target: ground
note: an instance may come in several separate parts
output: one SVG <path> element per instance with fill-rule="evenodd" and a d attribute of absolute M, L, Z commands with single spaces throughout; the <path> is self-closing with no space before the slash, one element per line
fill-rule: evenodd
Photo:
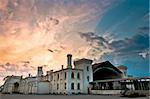
<path fill-rule="evenodd" d="M 17 94 L 11 95 L 6 94 L 4 95 L 5 94 L 0 94 L 0 99 L 130 99 L 128 98 L 116 96 L 110 96 L 96 95 L 69 95 L 71 96 L 63 95 L 21 95 Z M 148 97 L 141 97 L 139 98 L 130 98 L 133 99 L 148 99 Z"/>

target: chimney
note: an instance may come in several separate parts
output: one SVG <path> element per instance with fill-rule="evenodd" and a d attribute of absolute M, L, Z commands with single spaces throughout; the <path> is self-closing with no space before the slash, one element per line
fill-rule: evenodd
<path fill-rule="evenodd" d="M 49 75 L 51 73 L 48 71 L 46 71 L 46 75 Z"/>
<path fill-rule="evenodd" d="M 42 67 L 38 67 L 38 71 L 37 76 L 42 76 L 43 74 L 43 72 Z"/>
<path fill-rule="evenodd" d="M 51 71 L 47 71 L 47 75 L 51 75 L 53 72 L 53 70 L 49 70 Z"/>
<path fill-rule="evenodd" d="M 50 75 L 53 74 L 53 70 L 50 70 Z"/>
<path fill-rule="evenodd" d="M 68 68 L 72 68 L 72 55 L 71 54 L 67 54 L 67 66 Z"/>
<path fill-rule="evenodd" d="M 29 77 L 31 77 L 31 74 L 28 74 Z"/>
<path fill-rule="evenodd" d="M 65 66 L 61 65 L 63 71 L 64 68 L 64 67 Z"/>
<path fill-rule="evenodd" d="M 21 79 L 23 79 L 23 75 L 21 75 Z"/>

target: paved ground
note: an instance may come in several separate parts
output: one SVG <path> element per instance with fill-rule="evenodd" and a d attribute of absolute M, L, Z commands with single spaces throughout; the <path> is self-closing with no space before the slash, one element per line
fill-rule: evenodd
<path fill-rule="evenodd" d="M 128 98 L 116 96 L 109 96 L 95 95 L 73 95 L 69 96 L 61 95 L 21 95 L 17 94 L 13 95 L 4 94 L 6 95 L 2 94 L 0 95 L 0 99 L 148 99 L 148 97 L 133 98 Z"/>

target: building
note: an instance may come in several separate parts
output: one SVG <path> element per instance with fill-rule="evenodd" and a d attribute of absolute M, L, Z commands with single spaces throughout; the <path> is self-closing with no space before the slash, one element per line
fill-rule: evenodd
<path fill-rule="evenodd" d="M 92 68 L 93 66 L 93 75 L 94 81 L 99 80 L 109 79 L 122 78 L 124 77 L 124 75 L 120 69 L 112 65 L 109 61 L 104 61 L 106 62 L 97 63 L 93 64 Z"/>
<path fill-rule="evenodd" d="M 48 79 L 46 80 L 50 81 L 50 93 L 59 94 L 73 94 L 84 93 L 88 93 L 89 87 L 89 82 L 93 81 L 92 64 L 92 60 L 86 59 L 81 59 L 74 61 L 74 68 L 71 67 L 73 67 L 72 64 L 72 56 L 73 55 L 69 54 L 67 56 L 67 68 L 64 69 L 62 64 L 62 69 L 58 71 L 56 71 L 47 75 L 46 75 Z"/>
<path fill-rule="evenodd" d="M 30 74 L 29 77 L 23 78 L 20 76 L 19 75 L 16 79 L 16 76 L 11 76 L 8 78 L 7 79 L 4 84 L 4 88 L 3 93 L 14 93 L 33 94 L 50 94 L 48 93 L 55 94 L 77 94 L 81 93 L 88 94 L 90 90 L 90 86 L 89 82 L 92 82 L 93 80 L 93 79 L 92 60 L 83 58 L 84 59 L 81 59 L 74 61 L 74 67 L 73 69 L 72 56 L 73 55 L 69 54 L 67 56 L 67 68 L 63 68 L 63 64 L 62 67 L 62 69 L 58 71 L 54 71 L 53 73 L 53 70 L 47 71 L 47 75 L 43 75 L 42 67 L 38 67 L 37 74 L 37 76 L 33 77 Z M 14 90 L 11 90 L 12 89 Z"/>
<path fill-rule="evenodd" d="M 15 76 L 11 75 L 13 76 L 8 76 L 4 78 L 5 80 L 4 87 L 2 92 L 9 93 L 18 93 L 19 91 L 19 83 L 21 79 L 21 76 Z"/>
<path fill-rule="evenodd" d="M 93 64 L 93 78 L 94 78 L 93 82 L 90 82 L 91 86 L 91 94 L 118 94 L 122 93 L 126 95 L 137 93 L 143 95 L 149 95 L 150 83 L 150 77 L 128 77 L 127 74 L 127 67 L 125 66 L 118 66 L 116 67 L 112 65 L 109 61 L 105 61 L 105 62 Z"/>
<path fill-rule="evenodd" d="M 43 69 L 42 67 L 38 67 L 36 76 L 32 76 L 30 73 L 28 77 L 24 78 L 21 76 L 7 76 L 5 79 L 5 83 L 4 83 L 2 92 L 5 93 L 12 93 L 33 94 L 119 94 L 123 91 L 130 90 L 129 93 L 133 92 L 133 90 L 136 91 L 142 91 L 144 94 L 147 93 L 150 88 L 149 86 L 150 78 L 148 77 L 139 78 L 129 77 L 127 75 L 127 67 L 125 66 L 120 66 L 116 67 L 114 66 L 108 61 L 92 64 L 93 61 L 89 59 L 84 59 L 86 58 L 79 59 L 72 62 L 72 55 L 68 53 L 67 58 L 67 68 L 64 68 L 63 64 L 61 70 L 55 71 L 51 70 L 47 71 L 46 75 L 43 75 Z M 74 69 L 73 67 L 74 64 Z"/>

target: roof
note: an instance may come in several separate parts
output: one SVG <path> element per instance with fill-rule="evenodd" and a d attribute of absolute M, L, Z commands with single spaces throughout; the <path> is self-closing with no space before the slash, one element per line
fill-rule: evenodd
<path fill-rule="evenodd" d="M 69 69 L 71 68 L 66 68 L 64 69 L 59 70 L 57 71 L 52 72 L 54 73 L 64 71 Z M 78 70 L 82 71 L 84 70 L 80 69 L 73 68 L 70 70 Z"/>
<path fill-rule="evenodd" d="M 127 67 L 125 66 L 117 66 L 118 70 L 119 69 L 127 70 Z"/>
<path fill-rule="evenodd" d="M 30 76 L 26 77 L 23 79 L 34 78 L 38 78 L 35 76 L 28 77 Z"/>
<path fill-rule="evenodd" d="M 122 72 L 108 61 L 104 61 L 106 62 L 96 63 L 92 65 L 93 71 L 94 71 L 99 68 L 102 67 L 108 67 L 112 68 L 117 71 L 117 72 L 122 73 Z"/>
<path fill-rule="evenodd" d="M 17 79 L 21 79 L 23 77 L 21 76 L 17 76 L 11 75 L 13 76 L 7 76 L 3 79 L 6 80 L 12 78 Z"/>
<path fill-rule="evenodd" d="M 79 64 L 85 63 L 92 64 L 93 60 L 84 58 L 76 60 L 75 59 L 74 64 L 75 66 Z"/>
<path fill-rule="evenodd" d="M 97 80 L 89 83 L 102 82 L 110 82 L 119 81 L 132 80 L 137 80 L 146 79 L 150 79 L 150 77 L 130 77 L 126 78 L 122 78 L 114 79 L 100 80 Z"/>

